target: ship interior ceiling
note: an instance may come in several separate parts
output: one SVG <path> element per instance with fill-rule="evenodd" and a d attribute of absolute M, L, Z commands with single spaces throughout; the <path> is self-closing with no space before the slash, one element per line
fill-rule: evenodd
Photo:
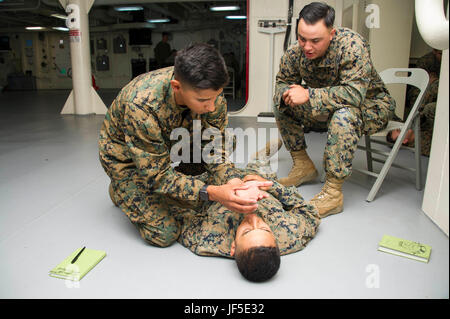
<path fill-rule="evenodd" d="M 230 80 L 224 91 L 228 104 L 229 111 L 237 111 L 244 107 L 246 100 L 246 61 L 247 27 L 246 22 L 247 0 L 221 1 L 171 1 L 167 2 L 143 1 L 134 6 L 140 9 L 135 11 L 120 11 L 120 7 L 133 4 L 133 1 L 100 1 L 96 0 L 89 13 L 90 46 L 91 54 L 91 69 L 95 82 L 101 93 L 114 95 L 130 80 L 138 75 L 162 67 L 155 57 L 155 48 L 162 38 L 162 33 L 166 31 L 169 35 L 168 43 L 172 52 L 181 49 L 190 43 L 205 42 L 215 46 L 222 54 L 227 64 Z M 9 89 L 14 91 L 16 85 L 34 85 L 39 89 L 71 89 L 71 75 L 69 37 L 64 18 L 67 14 L 60 3 L 54 0 L 5 0 L 0 2 L 0 35 L 6 50 L 0 48 L 0 56 L 3 73 L 1 83 L 6 81 L 7 74 L 11 76 Z M 18 50 L 23 36 L 28 37 L 24 45 L 28 62 L 24 71 L 19 65 L 20 57 L 15 55 L 15 50 L 9 51 L 11 47 Z M 213 11 L 209 9 L 216 4 L 223 6 L 234 6 L 239 9 L 232 11 Z M 174 55 L 165 57 L 164 66 L 173 65 Z M 42 30 L 31 30 L 26 36 L 23 32 L 25 27 L 42 27 Z M 239 18 L 226 18 L 230 16 Z"/>
<path fill-rule="evenodd" d="M 395 167 L 391 168 L 375 200 L 369 203 L 365 200 L 375 178 L 354 172 L 343 186 L 345 211 L 322 220 L 317 234 L 304 250 L 281 257 L 280 271 L 266 283 L 257 284 L 244 280 L 232 259 L 197 256 L 178 243 L 163 249 L 152 246 L 143 241 L 124 213 L 112 203 L 108 193 L 109 179 L 99 162 L 98 137 L 105 114 L 74 115 L 60 114 L 73 88 L 69 32 L 65 23 L 66 13 L 59 0 L 0 0 L 0 261 L 0 299 L 21 298 L 186 298 L 277 299 L 342 298 L 346 299 L 415 298 L 449 299 L 449 238 L 421 209 L 425 190 L 416 190 L 414 174 Z M 173 65 L 175 53 L 190 43 L 205 42 L 215 46 L 223 55 L 231 78 L 224 91 L 230 113 L 229 126 L 241 135 L 254 130 L 268 134 L 278 130 L 276 122 L 259 122 L 256 116 L 238 116 L 252 97 L 267 95 L 266 89 L 250 90 L 249 78 L 256 79 L 268 65 L 254 63 L 252 77 L 249 68 L 249 33 L 265 42 L 257 48 L 263 51 L 268 48 L 269 38 L 257 32 L 251 33 L 248 20 L 250 0 L 181 1 L 95 0 L 88 16 L 92 85 L 108 108 L 120 90 L 136 76 L 159 68 Z M 76 249 L 84 246 L 106 251 L 106 257 L 78 283 L 49 277 L 48 272 Z M 386 234 L 427 244 L 432 247 L 430 262 L 426 263 L 379 252 L 378 243 Z M 310 132 L 306 135 L 308 152 L 319 172 L 323 171 L 323 155 L 328 133 Z M 270 163 L 278 178 L 287 176 L 293 162 L 284 144 Z M 305 200 L 310 200 L 324 185 L 318 180 L 297 187 Z M 412 150 L 401 149 L 397 161 L 414 167 Z M 160 59 L 155 49 L 168 33 L 169 54 Z M 243 168 L 248 162 L 249 156 L 258 146 L 248 143 L 243 160 L 235 165 Z M 366 155 L 358 151 L 353 163 L 354 167 L 366 167 Z M 235 11 L 211 11 L 214 5 L 238 7 Z M 422 156 L 423 180 L 426 181 L 429 157 Z M 119 11 L 119 6 L 138 6 L 137 11 Z M 283 46 L 284 35 L 275 42 Z M 41 27 L 41 30 L 24 30 L 28 27 Z M 378 162 L 373 167 L 382 168 Z M 386 153 L 392 148 L 385 146 Z"/>

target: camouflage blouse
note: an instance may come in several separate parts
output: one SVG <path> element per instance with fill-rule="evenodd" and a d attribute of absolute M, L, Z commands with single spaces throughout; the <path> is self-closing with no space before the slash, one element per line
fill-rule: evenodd
<path fill-rule="evenodd" d="M 276 78 L 276 84 L 274 98 L 274 106 L 279 107 L 280 103 L 285 104 L 282 100 L 282 94 L 292 84 L 306 85 L 309 90 L 311 113 L 315 116 L 331 113 L 343 107 L 355 107 L 361 109 L 363 118 L 366 125 L 378 118 L 385 122 L 392 117 L 395 109 L 395 103 L 373 65 L 370 55 L 370 46 L 362 36 L 347 28 L 336 28 L 336 32 L 324 56 L 313 60 L 307 59 L 300 45 L 294 45 L 287 50 L 281 59 L 280 68 Z"/>
<path fill-rule="evenodd" d="M 194 176 L 188 176 L 174 170 L 171 159 L 171 148 L 178 140 L 171 139 L 171 132 L 177 128 L 184 128 L 189 132 L 192 139 L 193 125 L 193 120 L 198 119 L 202 129 L 215 128 L 223 135 L 228 123 L 226 99 L 220 94 L 215 102 L 216 109 L 212 112 L 192 117 L 190 110 L 184 106 L 177 105 L 170 82 L 174 77 L 173 66 L 140 75 L 134 79 L 122 89 L 110 107 L 106 115 L 100 131 L 99 142 L 99 153 L 101 165 L 114 183 L 119 183 L 132 178 L 136 184 L 180 202 L 195 205 L 199 202 L 198 193 L 205 183 Z M 221 161 L 205 165 L 210 174 L 218 177 L 217 183 L 223 183 L 234 177 L 241 177 L 228 159 L 225 146 L 220 153 Z"/>
<path fill-rule="evenodd" d="M 275 181 L 276 176 L 274 173 L 268 174 L 262 173 L 258 164 L 249 164 L 242 174 L 244 175 L 256 173 L 269 180 L 273 180 L 273 185 L 269 191 L 269 197 L 258 202 L 258 207 L 255 212 L 269 225 L 277 241 L 281 255 L 290 254 L 303 249 L 316 234 L 320 221 L 317 209 L 305 201 L 294 186 L 286 187 Z M 182 228 L 178 242 L 196 254 L 206 256 L 221 256 L 231 258 L 230 249 L 237 229 L 245 215 L 232 212 L 218 202 L 206 202 L 201 211 L 186 210 L 182 213 L 176 214 Z"/>

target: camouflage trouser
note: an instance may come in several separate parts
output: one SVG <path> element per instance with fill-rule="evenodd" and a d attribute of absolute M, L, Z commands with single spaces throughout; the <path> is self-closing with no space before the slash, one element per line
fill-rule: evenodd
<path fill-rule="evenodd" d="M 421 153 L 425 156 L 429 156 L 430 154 L 431 145 L 433 132 L 434 122 L 435 116 L 436 102 L 426 104 L 420 111 L 421 141 Z"/>
<path fill-rule="evenodd" d="M 432 84 L 431 82 L 424 95 L 424 98 L 422 104 L 419 108 L 419 111 L 421 123 L 421 153 L 425 156 L 429 156 L 431 147 L 432 138 L 434 122 L 435 112 L 437 97 L 439 86 L 439 80 L 435 80 Z M 405 110 L 405 114 L 404 119 L 408 116 L 420 92 L 419 88 L 413 87 L 409 87 L 407 93 L 406 103 Z"/>
<path fill-rule="evenodd" d="M 109 194 L 114 204 L 120 208 L 137 228 L 142 238 L 147 242 L 155 246 L 166 247 L 172 244 L 177 240 L 180 233 L 180 226 L 177 215 L 193 211 L 188 207 L 183 207 L 183 205 L 172 200 L 163 195 L 155 194 L 147 190 L 140 183 L 130 180 L 119 183 L 113 182 L 110 185 Z"/>
<path fill-rule="evenodd" d="M 427 89 L 424 94 L 422 104 L 419 108 L 419 112 L 422 113 L 424 107 L 428 104 L 437 101 L 437 97 L 439 86 L 439 80 L 436 80 L 429 84 Z M 410 112 L 421 90 L 413 86 L 407 88 L 404 116 L 403 118 L 406 119 Z"/>
<path fill-rule="evenodd" d="M 325 147 L 323 166 L 327 174 L 335 177 L 341 179 L 348 177 L 352 171 L 352 163 L 359 140 L 363 133 L 363 123 L 360 109 L 349 107 L 345 107 L 337 110 L 325 121 L 319 121 L 313 118 L 312 114 L 308 107 L 301 105 L 294 107 L 287 106 L 283 103 L 279 107 L 274 107 L 274 112 L 279 130 L 285 145 L 289 151 L 299 151 L 307 148 L 304 133 L 309 130 L 318 131 L 327 131 L 327 143 Z"/>
<path fill-rule="evenodd" d="M 109 189 L 109 193 L 112 201 L 117 206 L 126 214 L 129 219 L 138 229 L 142 238 L 149 243 L 156 246 L 166 247 L 174 243 L 178 239 L 181 229 L 180 221 L 182 221 L 182 215 L 187 214 L 194 215 L 202 212 L 204 202 L 200 202 L 197 206 L 190 206 L 187 204 L 176 201 L 167 196 L 156 194 L 145 187 L 146 183 L 140 182 L 138 179 L 119 182 L 111 182 Z M 177 171 L 186 175 L 195 176 L 206 184 L 220 185 L 222 181 L 220 170 L 215 176 L 210 176 L 206 171 L 203 163 L 182 163 L 174 169 Z M 234 151 L 236 146 L 234 135 L 232 140 L 233 144 L 230 148 Z M 191 157 L 193 153 L 193 146 L 191 143 Z"/>

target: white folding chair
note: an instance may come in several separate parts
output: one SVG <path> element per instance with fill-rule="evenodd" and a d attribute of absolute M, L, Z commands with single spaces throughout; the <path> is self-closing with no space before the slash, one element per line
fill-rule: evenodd
<path fill-rule="evenodd" d="M 365 145 L 358 145 L 358 149 L 366 150 L 367 164 L 368 170 L 353 168 L 357 171 L 377 178 L 370 191 L 366 201 L 371 202 L 375 197 L 391 166 L 405 169 L 416 173 L 416 188 L 421 191 L 422 187 L 421 155 L 420 134 L 420 121 L 419 108 L 422 103 L 424 95 L 429 83 L 429 78 L 428 74 L 425 70 L 417 68 L 389 68 L 379 74 L 385 84 L 391 84 L 395 83 L 411 85 L 421 90 L 405 122 L 389 121 L 388 126 L 383 130 L 370 136 L 365 136 Z M 393 163 L 401 147 L 410 149 L 415 152 L 415 168 Z M 407 132 L 411 128 L 413 128 L 415 137 L 414 148 L 401 146 Z M 374 137 L 386 137 L 389 132 L 396 129 L 400 129 L 400 133 L 393 146 L 392 144 L 380 139 L 374 139 Z M 388 152 L 373 148 L 371 143 L 377 143 L 392 146 L 391 152 Z M 374 172 L 373 167 L 373 161 L 383 163 L 383 167 L 379 173 Z M 384 158 L 373 157 L 372 153 L 383 156 Z M 405 75 L 399 75 L 399 73 L 408 73 Z"/>

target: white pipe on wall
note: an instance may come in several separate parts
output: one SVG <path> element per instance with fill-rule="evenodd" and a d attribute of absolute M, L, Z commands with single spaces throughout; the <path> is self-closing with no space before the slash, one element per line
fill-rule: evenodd
<path fill-rule="evenodd" d="M 417 26 L 425 42 L 433 48 L 444 50 L 449 48 L 449 21 L 446 19 L 443 2 L 442 0 L 415 0 L 415 10 Z"/>

